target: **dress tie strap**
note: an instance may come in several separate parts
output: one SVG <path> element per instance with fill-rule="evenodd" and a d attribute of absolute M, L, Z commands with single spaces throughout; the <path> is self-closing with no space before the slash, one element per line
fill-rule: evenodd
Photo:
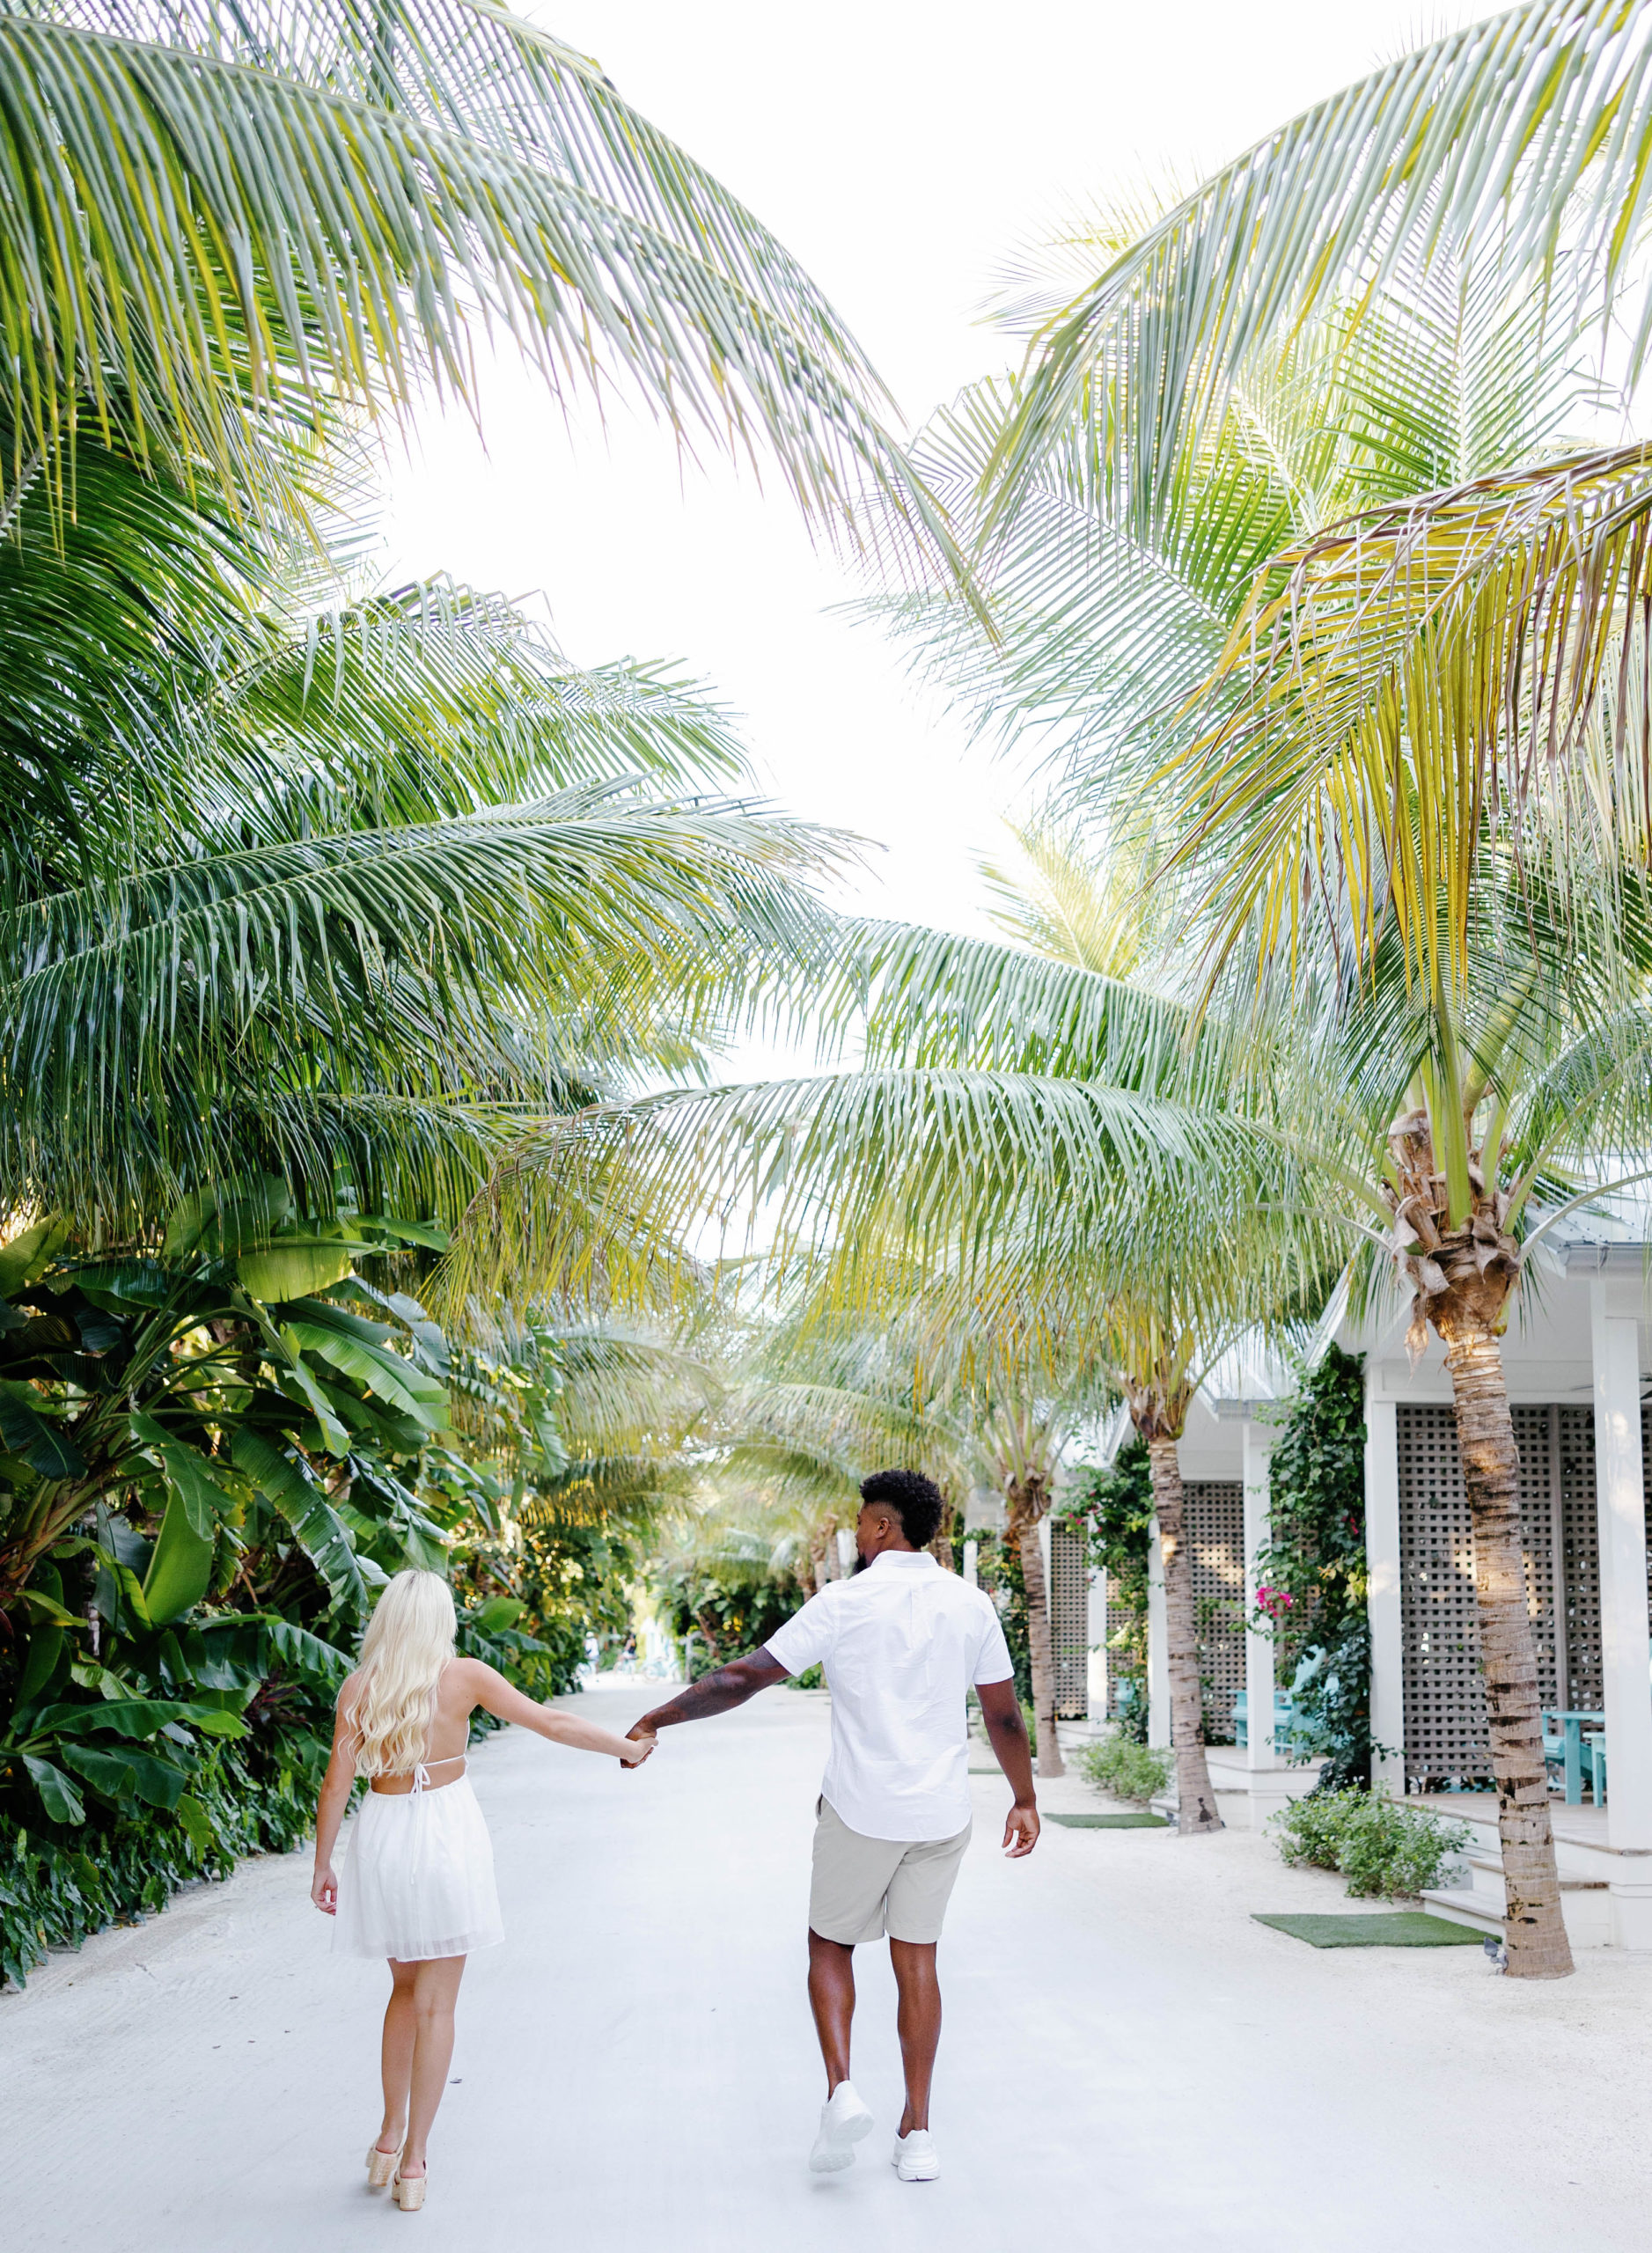
<path fill-rule="evenodd" d="M 422 1761 L 416 1764 L 413 1772 L 413 1780 L 410 1795 L 417 1796 L 430 1787 L 430 1766 L 447 1765 L 460 1763 L 467 1767 L 467 1754 L 451 1756 L 428 1763 Z"/>

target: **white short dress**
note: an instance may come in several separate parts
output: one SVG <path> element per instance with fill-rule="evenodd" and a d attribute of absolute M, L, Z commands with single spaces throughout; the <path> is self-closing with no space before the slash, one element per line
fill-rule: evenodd
<path fill-rule="evenodd" d="M 338 1901 L 331 1945 L 334 1952 L 409 1962 L 465 1955 L 503 1941 L 489 1833 L 466 1772 L 451 1783 L 430 1788 L 429 1767 L 450 1764 L 433 1763 L 415 1767 L 412 1790 L 405 1794 L 367 1791 L 356 1813 L 338 1882 Z"/>

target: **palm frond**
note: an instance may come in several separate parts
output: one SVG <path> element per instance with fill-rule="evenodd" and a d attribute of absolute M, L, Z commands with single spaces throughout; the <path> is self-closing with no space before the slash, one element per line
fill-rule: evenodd
<path fill-rule="evenodd" d="M 409 403 L 422 383 L 472 399 L 475 341 L 494 328 L 516 337 L 559 397 L 626 380 L 676 428 L 745 454 L 761 444 L 805 510 L 837 529 L 857 521 L 867 492 L 882 503 L 878 518 L 944 550 L 945 525 L 876 417 L 880 389 L 852 338 L 793 259 L 729 193 L 620 98 L 598 66 L 501 7 L 470 0 L 255 0 L 228 12 L 206 0 L 9 0 L 0 14 L 0 77 L 13 92 L 0 118 L 0 169 L 11 216 L 0 245 L 0 309 L 8 401 L 29 447 L 55 448 L 84 412 L 106 434 L 119 393 L 141 449 L 215 463 L 234 485 L 243 431 L 268 410 Z"/>
<path fill-rule="evenodd" d="M 914 1247 L 951 1246 L 956 1257 L 985 1259 L 1007 1215 L 1035 1211 L 1066 1231 L 1124 1226 L 1120 1213 L 1151 1199 L 1178 1170 L 1222 1171 L 1242 1128 L 1188 1106 L 1129 1090 L 1025 1074 L 912 1069 L 878 1070 L 665 1096 L 550 1121 L 525 1134 L 458 1232 L 439 1288 L 450 1308 L 508 1286 L 526 1294 L 598 1289 L 624 1303 L 669 1289 L 684 1230 L 707 1220 L 749 1229 L 761 1222 L 775 1275 L 831 1266 L 842 1244 L 897 1237 Z"/>
<path fill-rule="evenodd" d="M 316 1132 L 338 1105 L 375 1097 L 421 1106 L 536 1106 L 590 1095 L 592 1068 L 648 1053 L 663 1011 L 675 1031 L 716 1037 L 736 1016 L 754 966 L 792 937 L 814 944 L 814 910 L 796 880 L 813 855 L 808 839 L 721 804 L 675 807 L 621 792 L 591 789 L 448 820 L 254 844 L 53 893 L 0 917 L 0 943 L 13 968 L 0 997 L 13 1135 L 23 1150 L 54 1151 L 56 1183 L 79 1173 L 70 1209 L 95 1209 L 142 1148 L 163 1180 L 208 1156 L 234 1170 L 225 1139 L 250 1106 L 271 1126 L 303 1114 Z"/>
<path fill-rule="evenodd" d="M 1356 297 L 1443 248 L 1516 283 L 1535 273 L 1553 282 L 1553 320 L 1567 329 L 1610 304 L 1639 253 L 1652 183 L 1652 12 L 1642 0 L 1531 0 L 1391 61 L 1264 138 L 1168 212 L 1040 327 L 1032 341 L 1017 409 L 995 451 L 990 473 L 998 514 L 1010 510 L 1074 423 L 1090 422 L 1098 370 L 1118 363 L 1112 445 L 1146 496 L 1160 494 L 1224 405 L 1228 378 L 1338 297 Z M 1652 297 L 1636 314 L 1632 357 L 1637 366 L 1652 331 Z"/>
<path fill-rule="evenodd" d="M 1362 956 L 1392 916 L 1425 982 L 1460 983 L 1465 972 L 1471 893 L 1488 820 L 1507 813 L 1506 849 L 1519 858 L 1530 824 L 1556 820 L 1586 833 L 1603 812 L 1608 856 L 1619 844 L 1619 823 L 1599 789 L 1646 762 L 1645 698 L 1629 692 L 1646 652 L 1639 621 L 1652 579 L 1652 447 L 1634 445 L 1498 474 L 1347 520 L 1281 554 L 1237 627 L 1210 693 L 1232 708 L 1175 763 L 1190 854 L 1221 843 L 1216 950 L 1225 953 L 1253 922 L 1263 953 L 1293 948 L 1304 921 L 1345 918 Z"/>

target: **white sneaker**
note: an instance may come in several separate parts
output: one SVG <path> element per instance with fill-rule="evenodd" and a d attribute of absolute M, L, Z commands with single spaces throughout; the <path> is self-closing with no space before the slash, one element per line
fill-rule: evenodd
<path fill-rule="evenodd" d="M 928 2130 L 914 2130 L 905 2136 L 897 2136 L 892 2159 L 900 2181 L 924 2182 L 936 2180 L 940 2172 L 939 2158 L 932 2134 Z"/>
<path fill-rule="evenodd" d="M 819 2173 L 836 2171 L 854 2164 L 855 2146 L 870 2132 L 874 2124 L 872 2114 L 848 2081 L 841 2082 L 821 2110 L 819 2127 L 809 2160 L 810 2170 Z"/>

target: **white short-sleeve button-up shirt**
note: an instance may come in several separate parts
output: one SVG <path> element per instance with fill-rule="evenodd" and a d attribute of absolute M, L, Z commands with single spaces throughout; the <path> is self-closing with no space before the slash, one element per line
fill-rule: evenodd
<path fill-rule="evenodd" d="M 831 1748 L 821 1791 L 846 1825 L 861 1835 L 888 1840 L 936 1840 L 955 1836 L 971 1820 L 966 1696 L 968 1686 L 1009 1680 L 1013 1670 L 1000 1622 L 989 1598 L 922 1552 L 885 1551 L 864 1572 L 826 1586 L 767 1640 L 768 1654 L 792 1676 L 821 1662 L 833 1699 Z"/>

